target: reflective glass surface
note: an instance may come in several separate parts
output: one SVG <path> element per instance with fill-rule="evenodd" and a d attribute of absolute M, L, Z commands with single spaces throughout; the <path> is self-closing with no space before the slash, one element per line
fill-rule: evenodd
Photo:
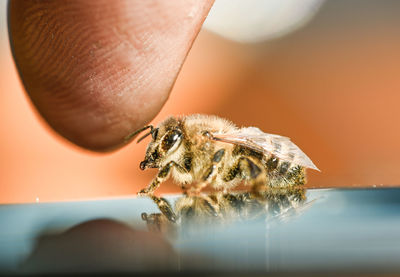
<path fill-rule="evenodd" d="M 13 205 L 0 205 L 0 272 L 28 273 L 59 272 L 228 272 L 236 273 L 251 272 L 307 273 L 322 272 L 364 272 L 371 273 L 400 272 L 400 189 L 324 189 L 320 190 L 308 190 L 304 195 L 298 191 L 290 195 L 284 194 L 253 196 L 248 193 L 214 194 L 192 196 L 174 195 L 163 198 L 149 197 L 94 201 Z"/>

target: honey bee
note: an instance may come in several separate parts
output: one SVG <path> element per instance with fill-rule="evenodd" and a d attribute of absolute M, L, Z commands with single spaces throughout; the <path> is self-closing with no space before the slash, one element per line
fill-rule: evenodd
<path fill-rule="evenodd" d="M 139 142 L 151 134 L 152 139 L 147 148 L 144 160 L 139 164 L 142 170 L 149 168 L 158 168 L 159 172 L 149 185 L 137 194 L 142 195 L 152 195 L 162 182 L 171 176 L 184 190 L 191 183 L 190 192 L 198 193 L 203 188 L 209 184 L 213 189 L 227 191 L 240 183 L 249 184 L 254 191 L 277 187 L 299 186 L 306 183 L 305 168 L 318 169 L 313 163 L 289 138 L 277 135 L 265 133 L 255 127 L 238 128 L 232 122 L 215 116 L 201 115 L 191 115 L 179 117 L 169 117 L 159 124 L 156 128 L 151 125 L 145 127 L 130 135 L 132 137 L 143 131 L 150 129 L 151 130 L 137 141 Z"/>

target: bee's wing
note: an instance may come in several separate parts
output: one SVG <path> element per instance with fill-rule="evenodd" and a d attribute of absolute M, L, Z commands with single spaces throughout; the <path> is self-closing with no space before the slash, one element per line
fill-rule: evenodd
<path fill-rule="evenodd" d="M 259 129 L 255 127 L 248 127 L 239 129 L 231 133 L 216 133 L 212 134 L 214 140 L 245 146 L 256 151 L 267 155 L 272 154 L 282 160 L 311 169 L 319 170 L 305 153 L 301 151 L 299 147 L 294 144 L 289 138 L 273 134 L 264 133 Z"/>

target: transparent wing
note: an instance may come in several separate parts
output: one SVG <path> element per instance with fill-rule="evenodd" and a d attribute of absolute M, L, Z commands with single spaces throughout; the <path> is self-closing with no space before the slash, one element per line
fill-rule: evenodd
<path fill-rule="evenodd" d="M 245 146 L 261 153 L 274 155 L 280 159 L 291 163 L 315 170 L 319 170 L 307 155 L 287 137 L 262 132 L 259 128 L 253 127 L 248 127 L 239 129 L 231 133 L 216 133 L 212 134 L 214 140 Z"/>

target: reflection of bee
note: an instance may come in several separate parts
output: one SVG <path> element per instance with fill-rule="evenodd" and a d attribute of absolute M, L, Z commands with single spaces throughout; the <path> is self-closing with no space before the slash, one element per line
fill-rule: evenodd
<path fill-rule="evenodd" d="M 213 188 L 226 190 L 235 186 L 241 182 L 251 185 L 256 190 L 271 187 L 284 187 L 296 185 L 302 185 L 306 182 L 305 177 L 305 168 L 310 168 L 318 170 L 312 162 L 289 138 L 265 133 L 254 127 L 238 128 L 228 121 L 215 116 L 199 115 L 192 115 L 179 118 L 170 117 L 165 120 L 157 127 L 147 126 L 136 132 L 132 136 L 147 129 L 151 131 L 138 140 L 139 141 L 151 134 L 152 139 L 147 148 L 145 158 L 140 164 L 140 169 L 153 168 L 159 168 L 158 174 L 148 187 L 140 191 L 140 194 L 152 194 L 157 187 L 171 175 L 175 181 L 183 187 L 188 184 L 195 183 L 193 190 L 198 191 L 209 183 Z"/>
<path fill-rule="evenodd" d="M 291 187 L 289 188 L 274 188 L 262 193 L 245 192 L 243 193 L 226 193 L 218 192 L 210 194 L 199 194 L 191 196 L 182 196 L 176 200 L 174 206 L 171 206 L 167 200 L 153 195 L 151 196 L 152 200 L 156 203 L 161 213 L 142 214 L 142 219 L 146 221 L 149 229 L 153 231 L 158 231 L 173 234 L 177 231 L 175 227 L 188 227 L 193 226 L 196 228 L 201 225 L 209 226 L 210 225 L 227 223 L 239 220 L 246 220 L 253 219 L 264 216 L 271 216 L 280 220 L 288 219 L 297 214 L 309 206 L 309 203 L 305 203 L 305 191 L 303 187 Z"/>

